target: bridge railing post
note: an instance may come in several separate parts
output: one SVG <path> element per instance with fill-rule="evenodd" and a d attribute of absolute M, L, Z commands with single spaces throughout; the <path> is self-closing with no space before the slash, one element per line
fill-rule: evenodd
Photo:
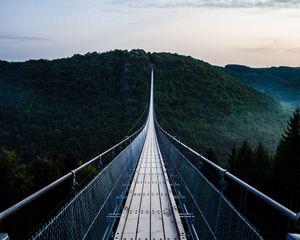
<path fill-rule="evenodd" d="M 300 234 L 290 233 L 288 233 L 286 240 L 300 240 Z"/>
<path fill-rule="evenodd" d="M 98 164 L 98 168 L 99 172 L 102 170 L 103 166 L 102 158 L 100 154 Z"/>
<path fill-rule="evenodd" d="M 203 166 L 203 159 L 202 158 L 198 156 L 197 166 L 200 171 L 201 171 L 201 170 Z"/>
<path fill-rule="evenodd" d="M 219 183 L 221 192 L 224 193 L 225 190 L 227 186 L 227 183 L 225 179 L 225 175 L 227 171 L 226 170 L 221 172 L 220 173 L 220 181 Z"/>
<path fill-rule="evenodd" d="M 78 189 L 78 182 L 76 180 L 76 175 L 75 171 L 72 170 L 71 172 L 72 174 L 72 190 L 73 194 L 76 194 Z"/>
<path fill-rule="evenodd" d="M 7 233 L 0 233 L 0 240 L 9 240 L 9 237 Z"/>

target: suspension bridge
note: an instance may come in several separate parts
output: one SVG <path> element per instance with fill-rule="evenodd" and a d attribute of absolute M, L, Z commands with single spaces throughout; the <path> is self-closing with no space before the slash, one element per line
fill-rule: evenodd
<path fill-rule="evenodd" d="M 72 186 L 76 189 L 76 177 L 78 173 L 89 165 L 97 162 L 101 164 L 102 157 L 125 143 L 126 147 L 85 186 L 79 191 L 41 227 L 31 235 L 29 239 L 103 239 L 126 240 L 145 240 L 226 239 L 263 239 L 258 228 L 251 223 L 230 201 L 224 194 L 228 181 L 233 182 L 249 192 L 275 210 L 283 215 L 299 227 L 299 215 L 249 185 L 219 166 L 210 161 L 165 131 L 157 122 L 155 118 L 153 103 L 154 93 L 153 87 L 154 75 L 152 67 L 151 72 L 151 87 L 148 116 L 146 122 L 143 127 L 110 149 L 89 161 L 8 209 L 0 213 L 0 223 L 10 216 L 49 191 L 69 179 L 73 182 Z M 219 174 L 218 186 L 207 178 L 200 169 L 204 164 Z M 198 159 L 200 166 L 196 166 L 180 151 L 178 146 L 193 155 Z M 300 239 L 298 234 L 286 234 L 287 239 Z M 9 239 L 9 234 L 3 233 L 0 239 Z"/>

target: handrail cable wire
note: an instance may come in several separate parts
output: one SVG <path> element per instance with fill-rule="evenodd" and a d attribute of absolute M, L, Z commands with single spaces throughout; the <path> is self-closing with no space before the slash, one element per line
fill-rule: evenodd
<path fill-rule="evenodd" d="M 103 156 L 112 151 L 127 141 L 131 139 L 137 135 L 144 127 L 146 123 L 142 125 L 142 127 L 135 131 L 135 132 L 118 143 L 97 156 L 86 162 L 80 166 L 64 175 L 46 186 L 30 195 L 19 202 L 13 205 L 7 209 L 1 212 L 0 213 L 0 226 L 2 222 L 2 221 L 9 216 L 18 210 L 24 207 L 34 200 L 41 196 L 53 188 L 59 185 L 66 180 L 72 177 L 73 173 L 77 173 L 84 168 L 99 159 Z"/>
<path fill-rule="evenodd" d="M 222 175 L 227 177 L 253 194 L 265 202 L 269 205 L 276 209 L 295 223 L 296 227 L 299 228 L 300 226 L 300 213 L 296 213 L 264 194 L 255 188 L 251 186 L 234 175 L 229 172 L 225 169 L 212 162 L 179 140 L 167 132 L 161 127 L 157 121 L 156 122 L 158 126 L 162 131 L 164 133 L 170 138 L 174 141 L 198 157 L 199 157 L 205 162 L 213 168 L 222 174 Z"/>
<path fill-rule="evenodd" d="M 138 123 L 142 118 L 144 114 L 145 114 L 149 104 L 147 103 L 143 111 L 139 117 L 135 122 L 129 131 L 128 131 L 126 135 L 129 135 L 132 130 L 134 130 L 134 129 Z"/>

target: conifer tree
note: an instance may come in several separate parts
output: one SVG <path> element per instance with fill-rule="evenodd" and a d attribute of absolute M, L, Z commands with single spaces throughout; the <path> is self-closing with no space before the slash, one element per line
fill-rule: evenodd
<path fill-rule="evenodd" d="M 241 148 L 238 150 L 236 160 L 235 168 L 233 173 L 240 177 L 247 182 L 251 184 L 251 181 L 249 180 L 252 180 L 251 171 L 253 167 L 253 152 L 246 139 L 242 144 Z"/>
<path fill-rule="evenodd" d="M 20 159 L 14 151 L 10 151 L 6 149 L 1 147 L 0 150 L 0 196 L 1 194 L 0 201 L 0 211 L 3 210 L 13 203 L 15 203 L 28 194 L 30 188 L 32 187 L 33 181 L 32 177 L 29 175 L 27 169 L 25 165 L 20 163 Z"/>
<path fill-rule="evenodd" d="M 275 161 L 274 177 L 275 181 L 279 188 L 279 199 L 290 208 L 295 211 L 300 210 L 300 180 L 299 176 L 300 172 L 300 111 L 298 107 L 294 112 L 291 118 L 289 119 L 287 127 L 282 137 L 276 152 Z"/>
<path fill-rule="evenodd" d="M 216 164 L 220 163 L 219 162 L 218 158 L 214 151 L 210 146 L 205 153 L 204 156 L 209 160 Z"/>
<path fill-rule="evenodd" d="M 237 160 L 237 153 L 235 145 L 234 145 L 231 150 L 231 153 L 229 154 L 228 161 L 228 168 L 230 172 L 235 172 L 235 167 L 237 163 L 236 164 Z"/>
<path fill-rule="evenodd" d="M 254 152 L 254 157 L 253 161 L 254 165 L 252 176 L 253 176 L 253 181 L 254 185 L 260 189 L 264 186 L 266 186 L 267 180 L 268 182 L 269 170 L 269 155 L 267 151 L 264 147 L 261 142 L 260 142 Z"/>

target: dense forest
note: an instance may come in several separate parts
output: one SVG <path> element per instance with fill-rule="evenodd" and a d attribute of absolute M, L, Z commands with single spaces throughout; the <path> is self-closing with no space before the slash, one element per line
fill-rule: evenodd
<path fill-rule="evenodd" d="M 267 193 L 269 193 L 290 209 L 296 212 L 300 210 L 300 182 L 297 176 L 300 169 L 300 110 L 296 109 L 289 120 L 286 128 L 281 138 L 274 156 L 272 156 L 266 151 L 261 143 L 257 147 L 254 151 L 244 142 L 240 149 L 237 152 L 233 147 L 229 160 L 229 169 L 238 176 L 244 179 L 249 183 Z"/>
<path fill-rule="evenodd" d="M 16 150 L 26 162 L 39 155 L 51 155 L 65 153 L 71 153 L 77 157 L 86 159 L 111 146 L 123 137 L 146 107 L 148 91 L 148 76 L 149 60 L 142 55 L 120 51 L 102 54 L 92 53 L 84 56 L 76 55 L 70 58 L 51 61 L 43 60 L 16 63 L 0 62 L 0 121 L 2 128 L 0 135 L 0 146 Z"/>
<path fill-rule="evenodd" d="M 161 121 L 162 125 L 172 134 L 176 135 L 193 147 L 201 152 L 205 152 L 208 148 L 213 147 L 220 159 L 220 164 L 224 164 L 230 148 L 235 144 L 240 145 L 246 138 L 250 145 L 254 147 L 261 141 L 273 155 L 281 134 L 288 118 L 287 114 L 278 103 L 270 97 L 258 92 L 242 83 L 225 74 L 217 68 L 212 66 L 207 63 L 188 57 L 183 57 L 179 55 L 163 53 L 159 54 L 151 54 L 151 60 L 155 65 L 155 94 L 157 105 L 157 116 Z"/>
<path fill-rule="evenodd" d="M 272 152 L 274 152 L 287 117 L 277 102 L 232 78 L 205 62 L 176 54 L 160 53 L 147 53 L 142 50 L 125 51 L 117 50 L 104 53 L 89 53 L 85 55 L 75 55 L 70 58 L 54 60 L 37 60 L 13 63 L 0 61 L 0 121 L 2 128 L 0 135 L 0 146 L 13 155 L 20 172 L 14 174 L 26 177 L 25 183 L 34 178 L 33 173 L 28 173 L 32 166 L 43 164 L 54 166 L 57 161 L 66 166 L 53 171 L 52 175 L 56 177 L 67 171 L 81 161 L 85 161 L 116 143 L 128 134 L 130 129 L 145 110 L 147 105 L 149 86 L 149 63 L 155 63 L 155 93 L 157 117 L 168 131 L 176 133 L 189 144 L 201 152 L 213 147 L 222 164 L 226 164 L 226 157 L 234 144 L 239 145 L 247 138 L 252 147 L 261 142 Z M 11 196 L 1 203 L 0 209 L 7 207 L 8 202 L 14 202 L 18 197 Z M 47 183 L 46 179 L 37 179 L 37 182 Z M 73 164 L 66 163 L 71 157 Z"/>
<path fill-rule="evenodd" d="M 250 184 L 296 213 L 300 211 L 300 181 L 298 175 L 300 168 L 300 110 L 296 109 L 288 121 L 287 126 L 282 135 L 275 154 L 272 156 L 264 147 L 260 142 L 255 148 L 251 148 L 246 140 L 243 143 L 239 148 L 233 147 L 228 158 L 228 170 L 245 181 Z M 240 207 L 240 210 L 244 208 L 242 211 L 256 226 L 262 228 L 261 232 L 266 239 L 285 239 L 288 231 L 292 232 L 299 231 L 295 227 L 295 223 L 291 221 L 262 201 L 250 194 L 239 192 L 244 198 L 243 207 Z M 235 193 L 240 191 L 235 188 L 234 191 Z M 233 203 L 236 200 L 232 199 Z"/>
<path fill-rule="evenodd" d="M 240 175 L 243 167 L 258 161 L 266 161 L 262 171 L 268 171 L 268 181 L 271 181 L 269 166 L 271 166 L 271 155 L 279 156 L 277 146 L 289 115 L 278 102 L 241 82 L 227 75 L 220 69 L 202 61 L 181 55 L 165 53 L 147 53 L 142 50 L 123 51 L 116 50 L 104 53 L 90 53 L 57 60 L 36 60 L 12 63 L 0 60 L 0 121 L 2 128 L 0 135 L 0 190 L 1 194 L 0 211 L 79 165 L 90 158 L 113 145 L 142 125 L 146 117 L 149 92 L 149 66 L 152 62 L 155 67 L 155 92 L 156 116 L 161 125 L 168 131 L 198 151 L 224 166 L 229 166 L 232 171 Z M 246 150 L 257 157 L 240 160 Z M 259 177 L 265 178 L 265 175 L 257 175 L 259 183 L 250 182 L 261 189 Z M 236 150 L 238 158 L 230 157 Z M 240 176 L 247 180 L 248 173 Z M 279 163 L 279 157 L 272 161 Z"/>
<path fill-rule="evenodd" d="M 251 68 L 246 66 L 238 65 L 226 65 L 222 70 L 226 73 L 252 87 L 271 96 L 275 99 L 281 102 L 283 105 L 293 109 L 294 108 L 300 106 L 300 68 L 284 67 L 257 68 Z"/>

